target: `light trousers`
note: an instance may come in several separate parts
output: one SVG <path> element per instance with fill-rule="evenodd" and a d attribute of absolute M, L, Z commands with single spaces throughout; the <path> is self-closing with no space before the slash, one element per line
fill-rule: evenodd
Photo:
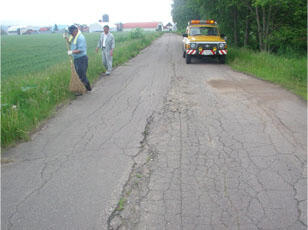
<path fill-rule="evenodd" d="M 111 72 L 112 70 L 112 64 L 113 56 L 110 55 L 110 50 L 108 50 L 104 48 L 103 47 L 102 54 L 102 60 L 103 64 L 105 67 L 107 72 Z"/>

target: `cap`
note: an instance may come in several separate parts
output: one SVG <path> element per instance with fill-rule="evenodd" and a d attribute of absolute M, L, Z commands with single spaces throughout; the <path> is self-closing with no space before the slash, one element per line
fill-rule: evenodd
<path fill-rule="evenodd" d="M 72 34 L 74 30 L 79 29 L 74 25 L 72 25 L 68 28 L 69 34 Z"/>

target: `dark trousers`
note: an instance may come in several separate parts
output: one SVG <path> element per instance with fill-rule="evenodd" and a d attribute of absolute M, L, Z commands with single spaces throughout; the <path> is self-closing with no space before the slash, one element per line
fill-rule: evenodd
<path fill-rule="evenodd" d="M 75 59 L 74 58 L 74 63 L 75 69 L 80 79 L 86 87 L 88 89 L 89 86 L 90 88 L 90 85 L 86 75 L 87 70 L 88 66 L 88 58 L 86 55 L 79 58 Z"/>

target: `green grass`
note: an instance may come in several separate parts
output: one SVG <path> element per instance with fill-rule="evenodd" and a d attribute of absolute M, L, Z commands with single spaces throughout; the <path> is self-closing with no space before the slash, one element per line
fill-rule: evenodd
<path fill-rule="evenodd" d="M 36 34 L 38 35 L 24 36 L 2 36 L 1 52 L 1 68 L 2 66 L 1 75 L 2 80 L 12 77 L 20 78 L 22 76 L 30 74 L 34 74 L 38 72 L 45 71 L 51 66 L 62 63 L 68 60 L 65 41 L 62 37 L 62 34 Z M 142 46 L 149 41 L 150 36 L 156 36 L 152 33 L 144 33 L 140 32 L 135 35 L 135 33 L 121 32 L 123 33 L 114 33 L 116 44 L 115 53 L 122 50 L 117 48 L 125 46 L 129 43 L 134 41 L 138 41 L 139 45 Z M 88 47 L 88 54 L 94 53 L 100 33 L 85 33 Z M 144 39 L 143 43 L 139 43 L 140 39 Z"/>
<path fill-rule="evenodd" d="M 301 57 L 295 58 L 279 56 L 271 54 L 264 52 L 254 52 L 254 51 L 242 48 L 231 48 L 229 51 L 228 60 L 228 64 L 234 69 L 238 71 L 253 75 L 259 78 L 278 84 L 287 89 L 291 91 L 305 100 L 307 100 L 307 57 Z"/>
<path fill-rule="evenodd" d="M 48 35 L 14 36 L 3 36 L 2 43 L 2 55 L 1 62 L 2 66 L 1 99 L 1 146 L 6 147 L 12 145 L 21 140 L 27 140 L 31 131 L 38 127 L 42 121 L 51 116 L 57 106 L 58 105 L 75 97 L 68 89 L 71 74 L 70 69 L 70 64 L 66 50 L 66 46 L 61 34 L 50 34 Z M 162 34 L 158 33 L 143 33 L 137 39 L 130 33 L 115 33 L 116 45 L 113 64 L 114 67 L 124 63 L 136 55 L 156 38 Z M 95 49 L 99 36 L 98 32 L 91 34 L 85 34 L 87 40 L 89 61 L 89 65 L 87 75 L 91 83 L 96 80 L 104 70 L 101 59 L 101 54 L 96 54 Z"/>
<path fill-rule="evenodd" d="M 139 173 L 138 174 L 137 172 L 136 177 L 140 179 L 141 177 L 142 179 L 143 175 Z"/>
<path fill-rule="evenodd" d="M 118 211 L 122 211 L 124 208 L 125 202 L 126 204 L 126 199 L 122 197 L 120 200 L 116 209 Z"/>

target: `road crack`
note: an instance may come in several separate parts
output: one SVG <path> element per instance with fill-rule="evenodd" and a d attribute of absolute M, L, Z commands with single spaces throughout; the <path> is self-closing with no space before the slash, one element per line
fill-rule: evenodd
<path fill-rule="evenodd" d="M 109 217 L 107 222 L 108 230 L 129 229 L 135 229 L 139 221 L 140 215 L 140 204 L 150 191 L 148 185 L 150 181 L 151 173 L 151 167 L 152 163 L 156 158 L 158 154 L 154 146 L 150 146 L 148 142 L 148 137 L 151 131 L 151 126 L 154 120 L 154 112 L 147 120 L 145 128 L 143 132 L 143 138 L 140 142 L 140 150 L 136 155 L 132 157 L 134 161 L 131 172 L 127 181 L 123 187 L 119 202 L 114 210 Z"/>

